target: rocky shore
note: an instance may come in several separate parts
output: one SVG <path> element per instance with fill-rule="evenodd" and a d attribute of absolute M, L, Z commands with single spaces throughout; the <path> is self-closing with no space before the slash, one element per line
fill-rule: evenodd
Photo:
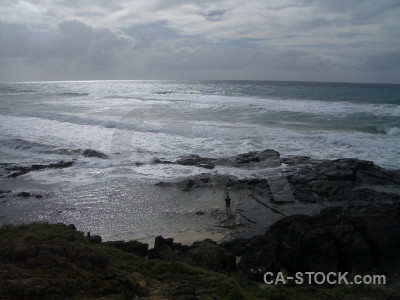
<path fill-rule="evenodd" d="M 172 238 L 167 239 L 160 236 L 155 238 L 154 248 L 148 250 L 148 245 L 137 241 L 110 241 L 103 244 L 150 259 L 156 258 L 171 261 L 181 261 L 191 265 L 229 274 L 238 269 L 250 279 L 263 282 L 263 275 L 267 272 L 277 273 L 283 269 L 289 275 L 293 275 L 297 272 L 347 272 L 361 274 L 386 274 L 392 284 L 400 280 L 400 212 L 399 203 L 367 206 L 357 210 L 345 208 L 329 209 L 311 216 L 297 215 L 286 217 L 275 223 L 263 235 L 257 235 L 247 239 L 239 238 L 218 244 L 210 239 L 195 242 L 189 246 L 174 242 Z M 101 244 L 101 236 L 88 236 L 89 241 L 96 244 Z"/>
<path fill-rule="evenodd" d="M 312 215 L 320 212 L 325 209 L 338 208 L 345 210 L 361 211 L 366 207 L 384 204 L 395 204 L 400 202 L 400 171 L 381 168 L 372 162 L 350 158 L 331 160 L 321 160 L 303 156 L 291 156 L 283 157 L 276 151 L 268 149 L 260 152 L 251 152 L 230 157 L 218 159 L 204 158 L 194 155 L 183 157 L 174 162 L 159 161 L 158 163 L 189 165 L 200 167 L 209 170 L 227 168 L 238 170 L 250 170 L 254 173 L 249 177 L 241 178 L 228 174 L 221 174 L 216 171 L 210 171 L 178 181 L 157 183 L 161 186 L 168 187 L 172 185 L 178 187 L 187 194 L 201 191 L 215 194 L 216 190 L 222 192 L 222 198 L 225 191 L 229 191 L 233 200 L 233 216 L 226 218 L 224 210 L 219 210 L 199 213 L 208 213 L 214 215 L 216 219 L 216 228 L 225 228 L 230 230 L 228 236 L 232 238 L 243 237 L 249 237 L 256 234 L 263 234 L 270 226 L 283 217 L 299 214 Z"/>
<path fill-rule="evenodd" d="M 123 241 L 103 242 L 99 236 L 84 235 L 72 225 L 37 223 L 18 226 L 4 226 L 0 228 L 0 293 L 3 299 L 194 299 L 279 299 L 357 299 L 398 299 L 400 292 L 397 287 L 399 282 L 400 210 L 399 206 L 384 205 L 377 208 L 369 208 L 359 214 L 342 211 L 328 211 L 312 216 L 296 216 L 286 217 L 272 226 L 265 234 L 246 239 L 237 239 L 218 244 L 209 239 L 186 246 L 160 236 L 155 239 L 154 248 L 148 250 L 148 245 L 135 241 Z M 306 271 L 319 272 L 349 272 L 353 274 L 384 274 L 387 279 L 386 285 L 354 287 L 348 285 L 322 286 L 284 284 L 269 286 L 264 290 L 252 280 L 262 282 L 264 272 L 283 272 L 288 275 Z"/>
<path fill-rule="evenodd" d="M 210 231 L 224 231 L 226 238 L 220 243 L 207 239 L 188 245 L 174 242 L 172 238 L 156 237 L 153 248 L 149 249 L 149 245 L 138 241 L 103 241 L 100 236 L 80 233 L 74 226 L 39 224 L 16 226 L 3 226 L 0 230 L 0 293 L 6 299 L 24 298 L 37 299 L 91 298 L 158 299 L 311 299 L 353 299 L 361 296 L 365 299 L 399 299 L 400 261 L 400 170 L 386 170 L 369 161 L 348 158 L 333 160 L 319 160 L 301 156 L 282 157 L 275 150 L 264 150 L 221 159 L 205 158 L 192 155 L 173 161 L 155 161 L 159 164 L 174 164 L 196 166 L 206 171 L 202 174 L 174 181 L 157 183 L 160 188 L 179 187 L 184 193 L 223 194 L 228 190 L 233 200 L 233 214 L 227 218 L 224 210 L 199 211 L 195 214 L 209 214 L 215 217 L 216 224 Z M 265 272 L 281 272 L 292 276 L 297 272 L 348 272 L 352 274 L 381 274 L 387 277 L 387 285 L 354 289 L 348 286 L 313 287 L 285 285 L 259 289 L 253 282 L 262 282 Z M 250 177 L 242 178 L 221 172 L 225 167 L 254 171 Z M 31 167 L 12 169 L 8 167 L 6 176 L 35 170 Z M 29 192 L 15 196 L 12 191 L 1 191 L 2 196 L 30 197 Z M 43 167 L 69 167 L 61 163 Z"/>

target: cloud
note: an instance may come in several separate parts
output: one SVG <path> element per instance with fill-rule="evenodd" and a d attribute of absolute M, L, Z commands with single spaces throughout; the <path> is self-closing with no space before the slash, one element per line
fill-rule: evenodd
<path fill-rule="evenodd" d="M 63 21 L 58 26 L 58 31 L 53 35 L 44 38 L 26 30 L 22 30 L 20 33 L 0 39 L 0 51 L 2 64 L 7 65 L 9 69 L 3 68 L 2 72 L 7 72 L 19 65 L 29 68 L 35 69 L 38 74 L 44 76 L 48 73 L 49 80 L 54 74 L 57 79 L 64 73 L 70 80 L 75 76 L 86 79 L 91 76 L 106 76 L 120 65 L 124 59 L 128 60 L 134 58 L 135 53 L 138 49 L 150 47 L 155 39 L 155 34 L 148 36 L 144 36 L 138 41 L 107 29 L 95 29 L 78 21 Z M 7 74 L 1 73 L 2 77 L 6 77 Z"/>
<path fill-rule="evenodd" d="M 59 24 L 57 33 L 47 38 L 36 36 L 26 29 L 13 36 L 0 45 L 0 52 L 2 57 L 3 71 L 7 72 L 0 75 L 0 79 L 7 78 L 7 75 L 15 74 L 17 70 L 25 70 L 23 74 L 29 78 L 35 73 L 34 79 L 58 80 L 65 79 L 89 79 L 138 78 L 172 78 L 231 78 L 243 79 L 254 74 L 261 74 L 267 71 L 275 70 L 317 70 L 319 64 L 329 65 L 323 59 L 300 51 L 270 51 L 260 50 L 248 51 L 237 47 L 216 49 L 197 45 L 199 40 L 193 39 L 166 41 L 157 40 L 155 31 L 148 35 L 143 35 L 138 41 L 107 29 L 96 29 L 78 21 L 67 21 Z"/>
<path fill-rule="evenodd" d="M 17 1 L 19 2 L 9 1 L 5 1 L 1 7 L 0 19 L 2 22 L 13 23 L 22 23 L 26 24 L 29 23 L 33 24 L 39 22 L 42 17 L 47 14 L 48 10 L 43 7 L 37 6 L 29 2 L 22 0 Z"/>
<path fill-rule="evenodd" d="M 400 70 L 398 62 L 400 39 L 398 35 L 400 6 L 398 0 L 339 0 L 334 2 L 326 0 L 241 1 L 237 0 L 203 1 L 184 0 L 108 1 L 89 1 L 67 0 L 51 1 L 5 0 L 0 3 L 0 80 L 77 79 L 139 79 L 143 78 L 212 79 L 264 79 L 358 81 L 398 81 Z"/>

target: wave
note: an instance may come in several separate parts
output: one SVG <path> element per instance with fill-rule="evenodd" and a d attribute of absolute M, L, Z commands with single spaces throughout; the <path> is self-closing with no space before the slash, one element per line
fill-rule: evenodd
<path fill-rule="evenodd" d="M 159 91 L 153 92 L 156 94 L 162 95 L 173 94 L 177 94 L 175 93 L 177 92 L 173 91 L 167 90 L 169 91 Z"/>
<path fill-rule="evenodd" d="M 101 152 L 95 150 L 89 149 L 69 149 L 55 146 L 26 140 L 22 139 L 12 139 L 8 140 L 4 140 L 0 141 L 0 147 L 7 148 L 12 150 L 27 151 L 39 154 L 55 155 L 70 156 L 79 156 L 81 155 L 87 157 L 92 157 L 105 158 L 107 155 Z"/>
<path fill-rule="evenodd" d="M 370 125 L 372 126 L 365 126 L 360 129 L 361 133 L 362 132 L 373 134 L 381 134 L 395 136 L 400 136 L 400 129 L 397 127 L 382 127 L 376 126 Z"/>
<path fill-rule="evenodd" d="M 27 115 L 20 115 L 16 114 L 12 115 L 2 115 L 11 118 L 15 117 L 18 118 L 37 118 L 37 119 L 53 121 L 63 123 L 68 123 L 76 125 L 99 127 L 110 129 L 114 129 L 125 130 L 133 132 L 150 133 L 152 134 L 157 133 L 177 134 L 180 132 L 191 132 L 182 127 L 186 125 L 182 123 L 178 120 L 169 119 L 159 120 L 152 120 L 144 122 L 141 120 L 131 120 L 128 114 L 116 120 L 111 120 L 87 117 L 83 117 L 74 115 L 54 114 L 40 113 L 34 113 Z M 18 123 L 18 120 L 13 120 L 13 122 Z"/>
<path fill-rule="evenodd" d="M 21 95 L 31 94 L 48 96 L 52 96 L 56 95 L 57 96 L 76 97 L 89 96 L 90 94 L 86 92 L 72 92 L 68 91 L 64 92 L 51 92 L 53 91 L 45 92 L 40 90 L 28 89 L 24 89 L 11 86 L 6 86 L 4 87 L 0 85 L 0 95 L 6 96 L 9 95 L 16 95 L 23 94 Z"/>
<path fill-rule="evenodd" d="M 85 93 L 71 92 L 62 92 L 58 93 L 55 93 L 55 95 L 62 96 L 70 96 L 68 97 L 74 96 L 78 97 L 83 96 L 87 96 L 91 95 L 89 93 Z M 51 96 L 51 93 L 50 94 Z"/>
<path fill-rule="evenodd" d="M 363 132 L 373 134 L 386 134 L 385 130 L 384 129 L 377 126 L 370 125 L 372 126 L 364 126 L 360 128 L 360 131 Z"/>
<path fill-rule="evenodd" d="M 400 129 L 397 127 L 391 127 L 393 128 L 389 128 L 385 129 L 385 133 L 389 135 L 396 136 L 400 136 Z"/>

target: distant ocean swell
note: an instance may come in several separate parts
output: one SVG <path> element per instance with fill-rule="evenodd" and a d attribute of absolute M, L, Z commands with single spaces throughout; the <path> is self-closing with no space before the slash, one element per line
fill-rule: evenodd
<path fill-rule="evenodd" d="M 93 149 L 106 153 L 116 165 L 132 165 L 135 161 L 150 162 L 156 157 L 175 159 L 181 155 L 194 154 L 211 157 L 227 156 L 271 147 L 285 155 L 293 154 L 324 158 L 355 157 L 372 160 L 385 167 L 400 168 L 400 161 L 398 149 L 400 132 L 400 87 L 393 85 L 378 85 L 262 82 L 221 82 L 123 81 L 101 82 L 61 82 L 0 84 L 0 103 L 2 107 L 0 114 L 0 149 L 4 162 L 8 159 L 25 161 L 29 157 L 43 160 L 75 155 L 84 149 Z"/>

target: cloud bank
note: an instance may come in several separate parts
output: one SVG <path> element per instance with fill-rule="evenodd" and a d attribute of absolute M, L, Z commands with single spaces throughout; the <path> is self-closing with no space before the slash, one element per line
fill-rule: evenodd
<path fill-rule="evenodd" d="M 368 1 L 349 0 L 327 1 L 284 0 L 280 1 L 223 1 L 185 1 L 181 0 L 113 1 L 30 1 L 21 0 L 17 1 L 3 1 L 0 5 L 0 81 L 119 79 L 232 79 L 338 81 L 400 83 L 400 38 L 398 33 L 400 9 L 398 0 Z"/>

